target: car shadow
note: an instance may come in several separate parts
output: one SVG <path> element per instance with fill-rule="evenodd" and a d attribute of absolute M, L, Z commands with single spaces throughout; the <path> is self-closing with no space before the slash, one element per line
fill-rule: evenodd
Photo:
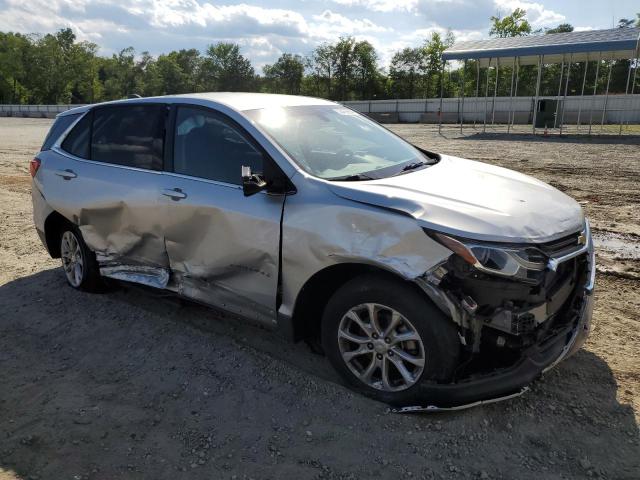
<path fill-rule="evenodd" d="M 472 472 L 489 472 L 491 477 L 536 478 L 555 471 L 553 478 L 598 475 L 611 478 L 631 478 L 638 472 L 638 426 L 631 406 L 617 402 L 618 385 L 605 360 L 585 349 L 546 375 L 523 398 L 455 413 L 400 415 L 389 414 L 387 407 L 344 389 L 324 357 L 312 353 L 304 344 L 292 344 L 273 333 L 230 316 L 147 289 L 125 285 L 103 294 L 89 294 L 69 289 L 57 268 L 22 277 L 0 286 L 0 479 L 57 478 L 175 478 L 189 473 L 190 478 L 268 477 L 273 478 L 348 478 L 397 476 L 406 471 L 450 475 L 452 465 L 466 462 Z M 359 445 L 364 434 L 387 452 L 367 471 Z"/>

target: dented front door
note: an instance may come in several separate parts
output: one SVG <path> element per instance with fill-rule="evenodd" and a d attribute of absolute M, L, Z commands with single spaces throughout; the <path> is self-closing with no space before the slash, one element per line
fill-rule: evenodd
<path fill-rule="evenodd" d="M 280 226 L 284 197 L 259 193 L 249 197 L 244 196 L 241 185 L 241 165 L 251 166 L 254 172 L 261 171 L 265 152 L 233 121 L 212 110 L 188 106 L 176 108 L 173 150 L 173 172 L 165 173 L 163 194 L 168 213 L 165 225 L 165 243 L 172 273 L 169 288 L 194 299 L 270 324 L 275 322 L 279 266 Z"/>
<path fill-rule="evenodd" d="M 278 277 L 280 221 L 284 197 L 259 194 L 244 198 L 241 188 L 191 178 L 166 176 L 170 187 L 178 196 L 167 197 L 168 209 L 168 223 L 165 232 L 165 240 L 172 273 L 170 288 L 184 295 L 266 323 L 273 323 L 275 319 Z"/>

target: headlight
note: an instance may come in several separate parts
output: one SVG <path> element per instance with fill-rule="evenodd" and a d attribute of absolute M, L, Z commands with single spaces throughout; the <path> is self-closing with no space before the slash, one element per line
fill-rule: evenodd
<path fill-rule="evenodd" d="M 546 268 L 547 260 L 546 256 L 536 249 L 531 247 L 503 247 L 458 239 L 436 232 L 428 232 L 432 238 L 458 255 L 469 264 L 486 273 L 508 277 L 528 278 L 527 270 L 541 271 Z"/>

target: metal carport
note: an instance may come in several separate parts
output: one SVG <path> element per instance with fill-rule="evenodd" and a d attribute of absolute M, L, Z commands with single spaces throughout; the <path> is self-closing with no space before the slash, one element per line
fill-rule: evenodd
<path fill-rule="evenodd" d="M 595 80 L 593 86 L 593 93 L 595 97 L 601 66 L 608 62 L 606 87 L 602 109 L 602 124 L 604 125 L 613 62 L 617 60 L 629 60 L 629 67 L 627 73 L 625 95 L 634 95 L 638 67 L 640 63 L 640 28 L 618 28 L 612 29 L 490 39 L 457 43 L 443 53 L 441 79 L 448 61 L 463 61 L 462 82 L 464 82 L 468 60 L 474 60 L 476 67 L 476 97 L 479 98 L 480 69 L 484 67 L 487 71 L 486 77 L 483 131 L 485 131 L 488 117 L 487 102 L 489 95 L 489 70 L 495 68 L 495 81 L 492 104 L 494 105 L 498 87 L 498 74 L 500 67 L 511 67 L 510 102 L 517 96 L 520 67 L 527 65 L 537 65 L 535 92 L 533 99 L 533 133 L 536 133 L 536 119 L 540 106 L 540 88 L 542 73 L 547 64 L 561 64 L 556 100 L 556 105 L 560 105 L 560 99 L 566 100 L 571 66 L 580 63 L 584 65 L 580 96 L 584 97 L 587 75 L 589 62 L 596 62 Z M 561 112 L 555 111 L 553 128 L 558 128 L 561 135 L 564 122 L 564 101 Z M 464 122 L 464 83 L 458 100 L 462 104 L 458 107 L 460 128 Z M 515 116 L 510 105 L 507 123 L 507 132 L 513 127 Z M 439 114 L 441 127 L 442 117 L 443 82 L 441 82 L 440 109 Z M 589 116 L 589 133 L 591 133 L 593 118 L 592 109 Z M 624 108 L 634 108 L 632 103 L 626 102 Z M 620 115 L 620 133 L 622 133 L 623 116 Z M 580 111 L 578 111 L 577 129 L 580 125 Z M 491 111 L 491 122 L 494 122 L 494 111 Z"/>

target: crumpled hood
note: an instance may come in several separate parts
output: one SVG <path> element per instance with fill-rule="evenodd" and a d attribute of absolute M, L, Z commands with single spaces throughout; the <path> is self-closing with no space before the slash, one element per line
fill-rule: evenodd
<path fill-rule="evenodd" d="M 549 185 L 526 175 L 507 169 L 475 161 L 442 155 L 439 163 L 433 166 L 398 176 L 366 182 L 333 182 L 328 187 L 338 196 L 363 203 L 400 211 L 412 216 L 424 227 L 463 237 L 480 240 L 504 242 L 546 242 L 577 231 L 583 227 L 584 221 L 582 209 L 576 201 Z"/>

